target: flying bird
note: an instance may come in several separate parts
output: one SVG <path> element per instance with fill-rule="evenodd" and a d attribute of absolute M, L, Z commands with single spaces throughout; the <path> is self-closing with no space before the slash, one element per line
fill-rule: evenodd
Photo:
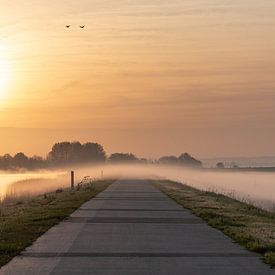
<path fill-rule="evenodd" d="M 86 25 L 84 25 L 79 27 L 83 29 L 85 26 Z"/>
<path fill-rule="evenodd" d="M 71 25 L 66 25 L 66 28 L 70 28 Z"/>

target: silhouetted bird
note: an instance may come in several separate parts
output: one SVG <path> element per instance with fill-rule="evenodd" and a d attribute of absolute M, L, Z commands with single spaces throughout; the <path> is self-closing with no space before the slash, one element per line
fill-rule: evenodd
<path fill-rule="evenodd" d="M 84 25 L 79 27 L 83 29 L 85 26 L 86 25 Z"/>
<path fill-rule="evenodd" d="M 70 28 L 71 25 L 66 25 L 66 28 Z"/>

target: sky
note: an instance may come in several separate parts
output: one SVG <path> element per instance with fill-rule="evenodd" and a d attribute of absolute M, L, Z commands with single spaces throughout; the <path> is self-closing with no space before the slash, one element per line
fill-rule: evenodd
<path fill-rule="evenodd" d="M 22 151 L 31 154 L 46 155 L 54 142 L 65 140 L 95 141 L 101 143 L 108 152 L 132 152 L 140 156 L 150 157 L 187 152 L 202 157 L 275 155 L 275 0 L 171 0 L 62 0 L 56 1 L 26 0 L 0 1 L 0 154 Z M 84 30 L 78 27 L 86 24 Z"/>

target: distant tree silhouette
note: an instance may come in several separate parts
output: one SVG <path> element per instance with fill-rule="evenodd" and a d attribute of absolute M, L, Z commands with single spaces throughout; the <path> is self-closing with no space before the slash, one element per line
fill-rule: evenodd
<path fill-rule="evenodd" d="M 24 153 L 20 152 L 21 153 L 17 153 L 13 158 L 13 165 L 16 167 L 20 167 L 20 168 L 24 167 L 28 167 L 29 165 L 29 160 L 28 158 Z"/>
<path fill-rule="evenodd" d="M 202 162 L 194 158 L 189 154 L 188 153 L 184 153 L 179 156 L 180 157 L 172 156 L 167 156 L 161 157 L 158 161 L 158 163 L 163 164 L 176 165 L 180 165 L 194 167 L 202 167 Z"/>
<path fill-rule="evenodd" d="M 179 164 L 179 159 L 175 156 L 163 156 L 165 157 L 161 157 L 158 162 L 161 164 L 170 164 L 172 165 Z"/>
<path fill-rule="evenodd" d="M 6 170 L 10 169 L 14 170 L 18 168 L 31 169 L 54 167 L 60 165 L 83 163 L 94 163 L 105 162 L 107 159 L 104 149 L 101 144 L 89 142 L 82 144 L 77 141 L 72 142 L 64 141 L 65 142 L 60 142 L 53 145 L 51 150 L 48 154 L 46 159 L 35 155 L 31 157 L 26 156 L 23 152 L 19 152 L 12 157 L 11 155 L 7 154 L 0 156 L 0 169 Z M 112 163 L 121 163 L 125 162 L 134 163 L 152 163 L 171 164 L 188 166 L 193 167 L 202 167 L 202 162 L 194 158 L 187 153 L 181 154 L 178 158 L 174 156 L 165 156 L 160 158 L 158 162 L 153 162 L 146 159 L 138 159 L 133 153 L 113 153 L 107 160 Z"/>
<path fill-rule="evenodd" d="M 137 162 L 138 160 L 138 159 L 134 154 L 128 153 L 116 153 L 112 154 L 109 158 L 109 161 L 114 163 L 125 162 Z"/>
<path fill-rule="evenodd" d="M 76 163 L 105 162 L 107 158 L 106 154 L 103 147 L 97 143 L 93 143 L 89 142 L 82 145 L 79 141 L 69 142 L 65 141 L 53 145 L 52 150 L 48 153 L 47 160 L 35 155 L 31 157 L 27 157 L 24 153 L 20 152 L 13 157 L 8 154 L 3 155 L 5 156 L 0 156 L 0 169 L 5 170 L 15 170 L 19 168 L 30 169 L 47 168 L 51 166 L 60 165 L 64 165 L 72 163 Z"/>
<path fill-rule="evenodd" d="M 96 143 L 85 143 L 82 146 L 80 142 L 62 142 L 54 144 L 51 151 L 48 155 L 48 160 L 53 163 L 57 164 L 61 164 L 82 162 L 104 162 L 106 159 L 106 154 L 103 148 L 100 144 Z"/>
<path fill-rule="evenodd" d="M 13 163 L 13 157 L 9 154 L 5 154 L 5 155 L 0 157 L 0 166 L 1 168 L 7 170 L 5 169 L 10 169 L 12 167 Z"/>
<path fill-rule="evenodd" d="M 70 158 L 71 150 L 71 143 L 69 142 L 61 142 L 53 145 L 51 152 L 49 153 L 47 158 L 50 162 L 57 163 L 65 163 L 69 162 Z"/>
<path fill-rule="evenodd" d="M 103 147 L 99 144 L 97 143 L 93 143 L 89 142 L 82 145 L 82 159 L 88 162 L 102 162 L 106 161 L 107 157 Z"/>
<path fill-rule="evenodd" d="M 70 145 L 71 153 L 70 151 L 69 157 L 71 162 L 79 162 L 83 161 L 82 156 L 82 146 L 80 142 L 76 141 L 77 142 L 72 142 Z"/>
<path fill-rule="evenodd" d="M 223 162 L 219 162 L 216 164 L 216 168 L 220 169 L 224 169 L 225 167 Z"/>
<path fill-rule="evenodd" d="M 179 159 L 179 163 L 182 165 L 193 167 L 202 167 L 202 163 L 201 161 L 194 158 L 190 155 L 188 153 L 184 153 L 180 155 L 178 159 Z"/>
<path fill-rule="evenodd" d="M 28 163 L 29 161 L 29 167 L 28 167 L 29 169 L 46 168 L 48 165 L 47 161 L 42 158 L 42 157 L 34 155 L 33 157 L 30 157 Z"/>
<path fill-rule="evenodd" d="M 240 168 L 239 167 L 237 163 L 233 161 L 233 162 L 230 163 L 230 167 L 234 169 Z"/>

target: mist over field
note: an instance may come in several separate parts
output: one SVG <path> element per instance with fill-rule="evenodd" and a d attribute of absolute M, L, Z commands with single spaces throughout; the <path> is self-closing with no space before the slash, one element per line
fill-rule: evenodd
<path fill-rule="evenodd" d="M 192 169 L 184 168 L 179 166 L 148 164 L 105 164 L 96 166 L 92 165 L 73 166 L 54 171 L 44 171 L 34 173 L 12 174 L 6 173 L 0 175 L 0 195 L 3 199 L 6 195 L 11 197 L 24 196 L 30 196 L 39 194 L 70 186 L 70 171 L 75 170 L 76 184 L 89 175 L 92 179 L 109 178 L 135 178 L 158 179 L 167 179 L 183 183 L 197 188 L 203 190 L 218 192 L 256 205 L 269 210 L 274 210 L 275 200 L 275 194 L 274 173 L 262 172 L 248 172 Z"/>
<path fill-rule="evenodd" d="M 275 267 L 275 45 L 275 0 L 77 0 L 46 1 L 42 0 L 0 0 L 0 274 L 126 274 L 227 274 L 269 274 L 269 268 L 262 263 Z"/>

